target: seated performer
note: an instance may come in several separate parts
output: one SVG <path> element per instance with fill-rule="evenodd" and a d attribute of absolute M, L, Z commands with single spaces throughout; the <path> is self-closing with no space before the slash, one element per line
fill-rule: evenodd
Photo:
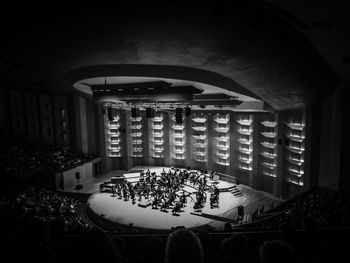
<path fill-rule="evenodd" d="M 210 174 L 210 180 L 213 180 L 214 178 L 215 172 L 213 169 Z"/>
<path fill-rule="evenodd" d="M 160 174 L 161 174 L 161 176 L 165 175 L 166 173 L 165 169 L 163 168 Z"/>
<path fill-rule="evenodd" d="M 122 187 L 119 185 L 117 185 L 117 191 L 118 199 L 122 199 Z"/>
<path fill-rule="evenodd" d="M 160 199 L 159 200 L 158 196 L 155 196 L 152 202 L 152 209 L 157 209 L 157 207 L 159 203 Z"/>
<path fill-rule="evenodd" d="M 123 187 L 123 196 L 125 201 L 128 201 L 129 199 L 129 193 L 126 187 Z"/>
<path fill-rule="evenodd" d="M 115 197 L 116 195 L 116 188 L 114 184 L 112 187 L 112 196 Z"/>
<path fill-rule="evenodd" d="M 144 188 L 143 194 L 146 199 L 148 199 L 149 195 L 149 190 L 147 186 Z"/>
<path fill-rule="evenodd" d="M 178 211 L 179 212 L 180 212 L 181 206 L 180 202 L 176 202 L 174 208 L 172 210 L 172 215 L 176 215 Z"/>
<path fill-rule="evenodd" d="M 219 203 L 219 195 L 214 193 L 211 193 L 210 198 L 210 206 L 211 208 L 218 207 Z"/>
<path fill-rule="evenodd" d="M 201 208 L 199 202 L 197 198 L 197 201 L 195 203 L 193 207 L 195 210 L 199 210 Z"/>
<path fill-rule="evenodd" d="M 169 197 L 169 201 L 168 201 L 171 206 L 174 201 L 175 201 L 176 195 L 174 191 L 172 192 L 171 192 Z"/>
<path fill-rule="evenodd" d="M 131 189 L 130 193 L 131 201 L 132 199 L 132 204 L 135 204 L 136 203 L 135 198 L 135 193 L 134 189 Z"/>
<path fill-rule="evenodd" d="M 184 191 L 183 190 L 181 197 L 180 198 L 180 202 L 184 204 L 184 203 L 188 203 L 187 202 L 186 196 Z"/>
<path fill-rule="evenodd" d="M 164 199 L 163 198 L 160 209 L 162 211 L 166 211 L 166 209 L 168 206 L 167 205 L 167 201 Z"/>
<path fill-rule="evenodd" d="M 202 181 L 203 186 L 206 186 L 207 180 L 207 176 L 204 176 L 203 179 L 203 183 Z"/>

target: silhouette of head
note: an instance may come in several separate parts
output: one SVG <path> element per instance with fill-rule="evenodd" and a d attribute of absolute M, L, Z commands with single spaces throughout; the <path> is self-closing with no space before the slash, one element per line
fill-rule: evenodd
<path fill-rule="evenodd" d="M 246 257 L 248 248 L 248 241 L 246 237 L 242 235 L 235 235 L 230 237 L 223 240 L 221 244 L 221 250 L 224 257 L 227 258 L 232 259 L 239 260 L 245 257 Z"/>
<path fill-rule="evenodd" d="M 145 261 L 146 262 L 155 262 L 153 263 L 159 262 L 163 262 L 164 256 L 164 251 L 163 244 L 162 240 L 158 237 L 153 236 L 149 238 L 148 238 L 144 244 L 144 249 L 143 253 Z"/>
<path fill-rule="evenodd" d="M 288 263 L 294 263 L 298 262 L 295 251 L 294 250 L 289 244 L 281 240 L 273 240 L 269 241 L 265 241 L 261 247 L 260 245 L 259 252 L 260 258 L 262 263 L 277 263 L 281 262 Z"/>
<path fill-rule="evenodd" d="M 167 241 L 166 250 L 166 261 L 169 263 L 175 263 L 180 262 L 184 263 L 188 262 L 195 263 L 199 263 L 203 261 L 202 247 L 199 240 L 195 234 L 191 231 L 187 229 L 179 229 L 170 234 Z"/>

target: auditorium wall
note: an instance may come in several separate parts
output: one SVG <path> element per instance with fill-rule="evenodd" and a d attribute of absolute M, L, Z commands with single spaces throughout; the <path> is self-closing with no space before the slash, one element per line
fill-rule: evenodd
<path fill-rule="evenodd" d="M 346 145 L 345 141 L 348 137 L 346 132 L 344 132 L 345 128 L 345 112 L 343 112 L 344 94 L 345 86 L 342 86 L 322 102 L 319 112 L 322 117 L 320 130 L 322 131 L 320 138 L 320 150 L 318 155 L 320 159 L 319 166 L 319 172 L 318 185 L 325 187 L 337 184 L 341 179 L 341 175 L 347 170 L 341 168 L 342 154 L 342 147 L 346 148 L 345 145 Z M 343 185 L 350 185 L 344 181 Z M 346 175 L 343 179 L 350 178 Z"/>
<path fill-rule="evenodd" d="M 25 92 L 18 90 L 10 89 L 2 89 L 0 92 L 0 111 L 1 131 L 7 132 L 23 138 L 41 140 L 46 143 L 59 146 L 70 146 L 70 137 L 69 110 L 67 98 L 66 96 L 55 96 Z"/>
<path fill-rule="evenodd" d="M 55 135 L 54 122 L 52 112 L 53 107 L 52 106 L 52 101 L 51 96 L 45 95 L 39 95 L 40 120 L 41 122 L 41 133 L 42 139 L 45 143 L 53 145 L 55 142 Z"/>
<path fill-rule="evenodd" d="M 8 133 L 9 132 L 11 128 L 11 124 L 8 115 L 9 117 L 9 113 L 8 100 L 9 100 L 7 91 L 3 89 L 0 89 L 0 131 Z"/>
<path fill-rule="evenodd" d="M 24 97 L 25 103 L 24 102 L 25 110 L 25 117 L 27 121 L 26 123 L 27 125 L 27 131 L 28 139 L 30 139 L 39 140 L 40 138 L 40 119 L 38 98 L 36 95 L 29 93 L 24 93 Z"/>
<path fill-rule="evenodd" d="M 74 140 L 72 140 L 72 144 L 76 147 L 77 151 L 87 156 L 100 156 L 101 150 L 101 145 L 105 145 L 104 141 L 102 144 L 103 136 L 102 138 L 105 129 L 101 125 L 102 112 L 102 107 L 93 102 L 79 96 L 75 95 L 70 98 L 68 103 L 70 108 L 73 110 L 72 119 L 74 129 L 72 129 L 72 139 L 74 136 Z"/>
<path fill-rule="evenodd" d="M 70 146 L 70 135 L 69 116 L 68 101 L 67 96 L 54 96 L 53 99 L 53 115 L 55 134 L 56 145 L 61 146 Z"/>

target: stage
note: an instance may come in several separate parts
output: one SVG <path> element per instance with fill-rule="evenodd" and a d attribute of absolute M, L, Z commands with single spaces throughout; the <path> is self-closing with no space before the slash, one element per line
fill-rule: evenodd
<path fill-rule="evenodd" d="M 138 228 L 160 230 L 167 230 L 177 226 L 184 226 L 188 228 L 206 227 L 218 228 L 222 228 L 225 223 L 223 220 L 214 220 L 215 217 L 226 218 L 228 222 L 233 222 L 237 217 L 237 206 L 244 205 L 247 216 L 246 220 L 249 221 L 249 214 L 262 206 L 268 209 L 272 203 L 275 205 L 282 201 L 270 194 L 263 192 L 254 190 L 249 187 L 242 185 L 237 185 L 231 182 L 225 181 L 220 178 L 214 181 L 209 181 L 208 184 L 216 184 L 220 191 L 219 196 L 219 207 L 210 208 L 209 194 L 206 195 L 206 205 L 199 211 L 194 209 L 196 188 L 187 181 L 181 190 L 186 191 L 188 194 L 186 207 L 185 205 L 177 215 L 172 215 L 172 210 L 168 208 L 167 212 L 152 208 L 151 204 L 146 207 L 140 207 L 139 204 L 147 204 L 148 200 L 137 201 L 134 205 L 131 200 L 125 201 L 117 197 L 113 197 L 111 193 L 107 193 L 99 192 L 98 187 L 100 183 L 92 184 L 91 182 L 89 187 L 85 187 L 85 191 L 89 191 L 93 192 L 88 201 L 88 207 L 93 214 L 113 223 L 124 225 L 132 225 Z M 149 170 L 158 174 L 164 169 L 168 171 L 171 167 L 135 167 L 127 172 L 109 173 L 109 176 L 104 176 L 104 180 L 111 177 L 122 174 L 130 183 L 135 184 L 139 179 L 140 170 Z"/>

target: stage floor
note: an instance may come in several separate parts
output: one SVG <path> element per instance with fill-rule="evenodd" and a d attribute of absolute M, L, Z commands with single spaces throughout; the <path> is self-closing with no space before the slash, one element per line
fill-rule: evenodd
<path fill-rule="evenodd" d="M 131 224 L 136 227 L 160 230 L 168 230 L 172 227 L 180 226 L 184 226 L 188 228 L 193 228 L 207 225 L 216 228 L 222 228 L 225 222 L 215 220 L 191 214 L 191 212 L 195 212 L 193 207 L 195 198 L 195 194 L 191 194 L 187 199 L 187 203 L 186 207 L 182 208 L 182 212 L 177 216 L 173 215 L 170 208 L 168 213 L 155 209 L 150 206 L 144 208 L 138 206 L 138 201 L 133 205 L 131 200 L 127 201 L 113 197 L 111 193 L 99 193 L 99 184 L 103 182 L 99 182 L 94 185 L 90 184 L 90 187 L 85 188 L 85 191 L 90 191 L 94 193 L 88 200 L 88 204 L 92 212 L 100 216 L 109 221 L 125 225 Z M 272 195 L 264 192 L 254 190 L 251 188 L 243 185 L 239 185 L 234 189 L 238 189 L 242 194 L 241 196 L 234 196 L 230 191 L 226 192 L 219 192 L 219 208 L 210 208 L 209 195 L 208 193 L 206 205 L 201 211 L 203 213 L 233 219 L 237 218 L 237 206 L 243 205 L 247 214 L 251 213 L 264 204 L 266 210 L 274 203 L 275 205 L 281 201 Z M 139 171 L 148 169 L 152 172 L 160 173 L 164 168 L 167 172 L 170 167 L 135 167 L 128 172 L 109 173 L 109 175 L 104 177 L 104 182 L 110 177 L 123 174 L 129 181 L 134 183 L 138 181 Z M 221 188 L 226 188 L 228 189 L 235 185 L 230 182 L 219 180 L 217 185 Z M 185 190 L 191 193 L 197 190 L 190 185 L 187 185 Z"/>

